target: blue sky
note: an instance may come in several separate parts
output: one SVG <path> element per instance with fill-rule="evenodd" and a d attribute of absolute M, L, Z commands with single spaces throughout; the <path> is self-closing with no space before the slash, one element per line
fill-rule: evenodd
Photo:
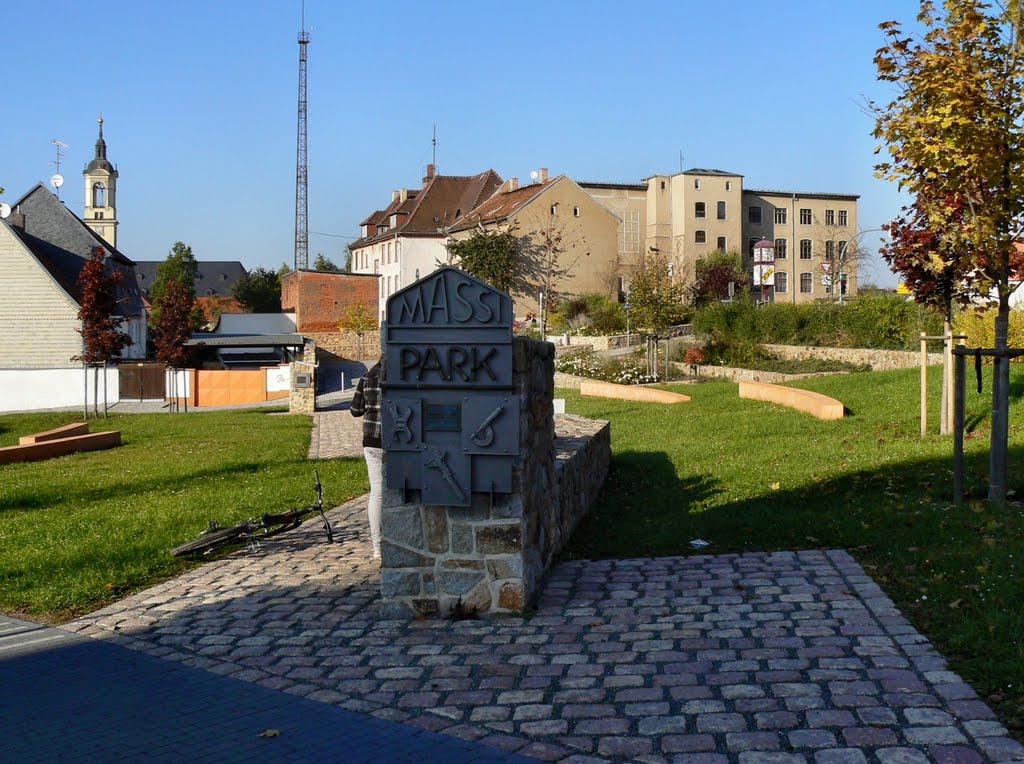
<path fill-rule="evenodd" d="M 520 3 L 435 2 L 350 3 L 306 0 L 306 19 L 313 32 L 309 52 L 309 193 L 310 261 L 320 251 L 338 262 L 365 215 L 389 202 L 392 188 L 418 187 L 431 154 L 431 131 L 437 124 L 439 172 L 471 175 L 488 168 L 524 179 L 539 166 L 580 180 L 630 182 L 681 167 L 713 167 L 743 174 L 745 187 L 860 194 L 860 227 L 876 228 L 895 215 L 904 202 L 894 186 L 873 178 L 873 119 L 865 110 L 865 99 L 888 100 L 891 91 L 876 81 L 872 57 L 884 40 L 876 25 L 890 18 L 913 21 L 917 0 L 865 0 L 856 4 L 788 0 L 768 5 L 749 0 Z M 93 157 L 98 115 L 102 111 L 109 158 L 118 165 L 119 247 L 135 260 L 163 259 L 175 240 L 184 240 L 201 260 L 241 260 L 248 268 L 293 262 L 296 119 L 299 0 L 77 3 L 39 0 L 11 5 L 4 13 L 5 102 L 0 180 L 8 203 L 54 172 L 55 138 L 67 143 L 62 198 L 79 215 L 84 202 L 83 166 Z M 865 279 L 889 286 L 896 280 L 879 261 Z M 866 235 L 867 246 L 876 250 L 880 239 Z"/>

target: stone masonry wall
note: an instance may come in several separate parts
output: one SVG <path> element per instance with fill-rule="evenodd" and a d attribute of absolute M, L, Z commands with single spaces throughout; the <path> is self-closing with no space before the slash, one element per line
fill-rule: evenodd
<path fill-rule="evenodd" d="M 513 348 L 513 382 L 520 401 L 520 454 L 513 467 L 513 494 L 496 494 L 492 506 L 489 495 L 475 493 L 470 507 L 430 506 L 416 503 L 417 493 L 403 498 L 400 491 L 385 488 L 382 528 L 383 562 L 381 580 L 384 614 L 388 617 L 447 615 L 459 605 L 467 612 L 520 612 L 534 604 L 543 574 L 601 488 L 610 462 L 609 423 L 564 416 L 553 418 L 553 347 L 547 343 L 516 337 Z"/>
<path fill-rule="evenodd" d="M 768 344 L 763 347 L 785 359 L 823 359 L 844 361 L 857 364 L 869 364 L 873 370 L 884 370 L 902 368 L 913 368 L 920 365 L 921 352 L 889 350 L 820 347 Z M 928 363 L 934 365 L 942 363 L 942 353 L 929 353 Z"/>
<path fill-rule="evenodd" d="M 316 380 L 315 376 L 316 370 L 313 365 L 316 357 L 316 342 L 306 338 L 301 359 L 302 363 L 291 363 L 291 380 L 289 398 L 289 413 L 296 413 L 313 414 L 315 410 L 315 394 Z M 300 373 L 311 373 L 311 385 L 307 388 L 300 388 L 296 386 L 296 376 Z"/>
<path fill-rule="evenodd" d="M 363 333 L 362 337 L 352 331 L 318 332 L 304 332 L 304 336 L 316 340 L 318 361 L 324 363 L 331 363 L 341 359 L 358 360 L 375 360 L 381 356 L 380 332 L 377 328 Z"/>

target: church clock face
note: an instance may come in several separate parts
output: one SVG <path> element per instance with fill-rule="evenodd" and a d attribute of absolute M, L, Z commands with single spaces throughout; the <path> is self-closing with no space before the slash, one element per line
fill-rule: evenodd
<path fill-rule="evenodd" d="M 99 226 L 95 228 L 96 233 L 100 236 L 103 237 L 105 236 L 105 227 L 103 226 Z"/>

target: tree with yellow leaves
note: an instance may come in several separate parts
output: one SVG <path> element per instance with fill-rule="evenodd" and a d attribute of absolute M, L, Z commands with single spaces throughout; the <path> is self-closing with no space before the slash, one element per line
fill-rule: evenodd
<path fill-rule="evenodd" d="M 977 302 L 996 304 L 995 349 L 1006 349 L 1010 296 L 1015 288 L 1015 245 L 1024 232 L 1024 60 L 1021 39 L 1024 22 L 1020 0 L 996 7 L 979 0 L 944 0 L 940 6 L 930 0 L 922 0 L 918 17 L 923 35 L 908 35 L 897 20 L 881 24 L 888 43 L 874 57 L 879 79 L 893 84 L 896 92 L 887 105 L 871 104 L 877 117 L 874 133 L 890 156 L 875 167 L 879 177 L 896 182 L 913 196 L 917 208 L 945 245 L 933 261 L 937 279 L 950 258 L 961 260 L 963 284 Z M 996 359 L 993 389 L 991 468 L 989 500 L 1001 502 L 1006 497 L 1009 378 L 1008 359 Z"/>

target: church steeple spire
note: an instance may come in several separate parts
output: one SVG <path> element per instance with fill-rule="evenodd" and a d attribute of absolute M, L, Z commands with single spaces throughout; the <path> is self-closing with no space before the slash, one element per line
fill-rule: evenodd
<path fill-rule="evenodd" d="M 106 159 L 106 144 L 103 135 L 103 118 L 101 113 L 98 119 L 99 129 L 99 136 L 95 146 L 95 159 Z"/>
<path fill-rule="evenodd" d="M 98 119 L 99 128 L 98 137 L 95 146 L 95 157 L 86 167 L 83 173 L 85 177 L 85 207 L 84 222 L 115 248 L 118 221 L 116 215 L 116 187 L 118 171 L 107 158 L 107 148 L 103 133 L 103 118 L 101 114 Z"/>

